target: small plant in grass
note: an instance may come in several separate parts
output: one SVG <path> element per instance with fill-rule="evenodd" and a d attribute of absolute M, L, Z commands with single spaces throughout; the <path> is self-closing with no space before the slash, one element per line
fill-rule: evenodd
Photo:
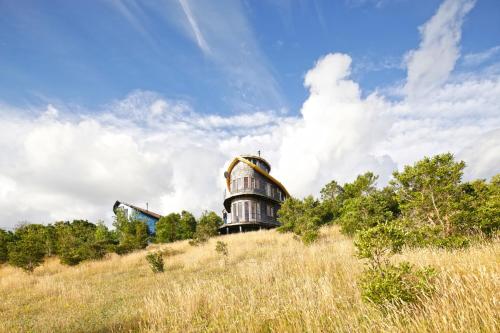
<path fill-rule="evenodd" d="M 215 251 L 220 255 L 226 257 L 228 256 L 228 250 L 227 245 L 225 242 L 221 241 L 217 241 Z"/>
<path fill-rule="evenodd" d="M 414 303 L 420 300 L 422 297 L 430 295 L 434 291 L 433 282 L 436 273 L 434 269 L 430 267 L 426 267 L 419 269 L 407 262 L 403 262 L 398 265 L 391 264 L 389 260 L 390 255 L 401 252 L 402 247 L 405 239 L 405 235 L 402 230 L 397 225 L 391 224 L 382 224 L 375 227 L 359 232 L 357 240 L 354 245 L 357 247 L 357 254 L 359 258 L 368 259 L 368 266 L 363 272 L 359 283 L 363 300 L 384 307 L 391 305 L 401 305 L 405 303 Z"/>
<path fill-rule="evenodd" d="M 145 257 L 148 262 L 152 271 L 155 273 L 159 273 L 164 272 L 164 262 L 163 257 L 161 252 L 153 252 L 155 253 L 150 253 Z"/>
<path fill-rule="evenodd" d="M 416 303 L 423 295 L 429 295 L 434 291 L 433 280 L 436 274 L 435 270 L 430 267 L 419 269 L 407 262 L 403 262 L 398 265 L 386 264 L 376 268 L 371 268 L 365 269 L 360 280 L 359 285 L 362 291 L 363 300 L 380 306 L 395 305 L 399 305 L 405 303 Z"/>

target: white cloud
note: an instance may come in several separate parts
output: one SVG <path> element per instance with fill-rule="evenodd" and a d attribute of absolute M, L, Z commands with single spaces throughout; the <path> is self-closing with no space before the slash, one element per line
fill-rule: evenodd
<path fill-rule="evenodd" d="M 461 29 L 464 17 L 474 6 L 475 0 L 445 0 L 440 6 L 437 12 L 432 18 L 419 28 L 422 39 L 419 48 L 408 53 L 407 58 L 408 77 L 404 90 L 410 99 L 417 99 L 421 98 L 444 83 L 453 69 L 459 56 L 459 49 L 458 44 L 461 37 Z"/>
<path fill-rule="evenodd" d="M 350 78 L 352 60 L 348 55 L 335 53 L 324 56 L 306 74 L 304 82 L 309 94 L 298 117 L 287 117 L 272 111 L 227 116 L 199 114 L 186 101 L 170 100 L 151 92 L 135 91 L 121 101 L 115 101 L 98 110 L 76 114 L 69 108 L 49 106 L 38 111 L 39 117 L 18 116 L 23 112 L 0 105 L 0 223 L 1 227 L 11 227 L 19 221 L 48 222 L 60 219 L 85 218 L 93 220 L 100 218 L 111 219 L 111 207 L 116 198 L 142 205 L 149 201 L 151 209 L 163 213 L 188 209 L 198 214 L 204 209 L 221 210 L 224 185 L 223 169 L 235 154 L 261 152 L 273 165 L 273 173 L 295 195 L 317 194 L 324 184 L 333 179 L 349 182 L 359 173 L 371 170 L 381 175 L 380 184 L 386 182 L 393 170 L 429 155 L 450 151 L 467 162 L 466 177 L 489 177 L 499 172 L 500 158 L 500 75 L 463 75 L 444 82 L 440 76 L 434 89 L 421 98 L 421 83 L 416 84 L 409 72 L 407 88 L 410 97 L 396 102 L 377 92 L 363 98 L 360 86 Z M 436 71 L 436 66 L 419 66 L 420 77 L 435 79 L 425 71 Z M 438 39 L 446 46 L 450 46 L 447 32 L 434 32 L 445 37 Z M 458 25 L 448 20 L 446 25 L 438 25 L 444 30 Z M 408 63 L 409 68 L 418 64 L 420 55 Z M 414 54 L 425 54 L 426 42 Z M 453 15 L 455 20 L 463 21 L 462 15 Z M 430 21 L 435 21 L 444 5 Z M 449 73 L 451 69 L 438 71 Z M 442 64 L 448 68 L 449 62 Z"/>
<path fill-rule="evenodd" d="M 469 66 L 476 66 L 481 64 L 489 60 L 495 56 L 500 53 L 500 45 L 496 45 L 498 46 L 493 47 L 481 52 L 475 53 L 471 53 L 464 55 L 463 60 L 464 65 Z"/>
<path fill-rule="evenodd" d="M 193 15 L 188 2 L 187 0 L 179 0 L 179 2 L 185 14 L 191 28 L 195 37 L 197 43 L 200 48 L 206 53 L 210 53 L 210 49 L 206 42 L 204 37 L 200 29 L 196 20 Z"/>

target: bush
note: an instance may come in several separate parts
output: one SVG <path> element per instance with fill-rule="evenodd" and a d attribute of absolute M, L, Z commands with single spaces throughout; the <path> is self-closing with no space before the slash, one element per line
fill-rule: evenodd
<path fill-rule="evenodd" d="M 367 269 L 363 272 L 359 283 L 363 300 L 384 307 L 390 305 L 400 305 L 406 303 L 417 303 L 422 297 L 431 295 L 434 290 L 433 281 L 436 274 L 435 270 L 429 266 L 419 270 L 407 262 L 403 262 L 398 265 L 387 264 L 376 268 L 372 267 Z"/>
<path fill-rule="evenodd" d="M 57 251 L 59 255 L 61 263 L 68 265 L 76 265 L 85 260 L 96 259 L 101 259 L 106 253 L 106 243 L 103 241 L 97 241 L 96 236 L 97 226 L 94 224 L 84 220 L 75 220 L 71 222 L 57 222 L 54 227 L 57 240 Z M 105 228 L 105 225 L 100 225 L 99 228 Z"/>
<path fill-rule="evenodd" d="M 215 251 L 220 255 L 224 256 L 228 256 L 228 250 L 227 245 L 226 243 L 221 241 L 217 241 Z"/>
<path fill-rule="evenodd" d="M 0 264 L 7 262 L 8 258 L 8 245 L 11 241 L 13 236 L 12 237 L 12 233 L 0 229 Z"/>
<path fill-rule="evenodd" d="M 189 241 L 189 245 L 196 246 L 206 242 L 210 237 L 218 235 L 218 228 L 223 222 L 221 218 L 214 212 L 204 212 L 200 218 L 198 223 L 196 227 L 196 230 L 193 236 L 193 240 Z"/>
<path fill-rule="evenodd" d="M 303 232 L 303 233 L 301 237 L 302 242 L 306 245 L 309 245 L 313 243 L 318 239 L 319 235 L 319 230 L 316 228 L 312 228 Z"/>
<path fill-rule="evenodd" d="M 277 230 L 281 232 L 292 232 L 302 240 L 306 244 L 311 244 L 318 238 L 319 234 L 318 230 L 320 226 L 328 222 L 330 218 L 330 214 L 322 204 L 311 196 L 308 196 L 302 200 L 291 198 L 286 198 L 278 212 L 278 220 L 282 225 Z"/>
<path fill-rule="evenodd" d="M 153 252 L 155 253 L 150 253 L 146 255 L 146 259 L 148 262 L 153 273 L 159 273 L 164 272 L 164 262 L 163 257 L 161 252 Z"/>
<path fill-rule="evenodd" d="M 14 234 L 13 242 L 8 244 L 8 258 L 9 264 L 22 268 L 26 271 L 31 272 L 44 261 L 44 259 L 46 248 L 46 241 L 45 228 L 43 225 L 35 224 L 29 224 L 17 228 Z"/>
<path fill-rule="evenodd" d="M 405 242 L 405 236 L 403 230 L 398 226 L 392 223 L 388 224 L 382 224 L 372 228 L 365 230 L 359 232 L 355 245 L 357 249 L 357 254 L 359 258 L 365 259 L 369 259 L 371 264 L 375 266 L 380 265 L 385 261 L 390 254 L 399 253 L 401 250 Z"/>

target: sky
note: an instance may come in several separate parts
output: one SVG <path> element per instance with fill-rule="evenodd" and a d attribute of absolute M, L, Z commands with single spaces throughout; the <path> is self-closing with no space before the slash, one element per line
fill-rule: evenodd
<path fill-rule="evenodd" d="M 112 222 L 112 204 L 119 199 L 165 214 L 186 209 L 198 215 L 205 210 L 221 211 L 224 187 L 223 171 L 235 155 L 260 152 L 272 165 L 272 175 L 279 179 L 293 196 L 317 195 L 323 185 L 334 179 L 342 183 L 351 181 L 359 174 L 371 170 L 380 176 L 378 186 L 387 185 L 393 171 L 426 157 L 449 151 L 467 163 L 464 179 L 489 178 L 500 171 L 500 5 L 497 0 L 339 0 L 335 1 L 305 0 L 138 1 L 130 0 L 58 1 L 0 0 L 0 228 L 10 229 L 21 222 L 44 223 L 75 219 Z"/>

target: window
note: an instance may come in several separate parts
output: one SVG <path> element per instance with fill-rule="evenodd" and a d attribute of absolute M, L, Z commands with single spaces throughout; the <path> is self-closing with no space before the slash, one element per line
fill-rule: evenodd
<path fill-rule="evenodd" d="M 242 202 L 239 202 L 237 203 L 238 207 L 237 214 L 238 218 L 241 218 L 242 216 Z"/>
<path fill-rule="evenodd" d="M 256 202 L 252 201 L 250 201 L 251 211 L 250 218 L 251 220 L 255 220 L 256 218 Z"/>
<path fill-rule="evenodd" d="M 243 220 L 248 221 L 249 221 L 249 201 L 245 201 L 244 204 L 244 209 L 245 219 Z"/>
<path fill-rule="evenodd" d="M 237 207 L 236 203 L 232 203 L 232 221 L 235 222 L 237 221 Z"/>
<path fill-rule="evenodd" d="M 256 188 L 255 186 L 256 189 L 260 189 L 260 183 L 259 179 L 255 179 L 255 184 Z"/>
<path fill-rule="evenodd" d="M 255 178 L 252 177 L 251 180 L 251 188 L 254 189 L 255 187 Z"/>
<path fill-rule="evenodd" d="M 249 185 L 249 180 L 248 178 L 250 177 L 244 177 L 244 189 L 248 189 Z"/>
<path fill-rule="evenodd" d="M 268 204 L 266 207 L 267 213 L 266 211 L 267 215 L 267 216 L 272 217 L 273 217 L 273 208 L 272 206 Z"/>
<path fill-rule="evenodd" d="M 257 202 L 256 205 L 256 220 L 261 220 L 261 207 L 259 202 Z"/>

